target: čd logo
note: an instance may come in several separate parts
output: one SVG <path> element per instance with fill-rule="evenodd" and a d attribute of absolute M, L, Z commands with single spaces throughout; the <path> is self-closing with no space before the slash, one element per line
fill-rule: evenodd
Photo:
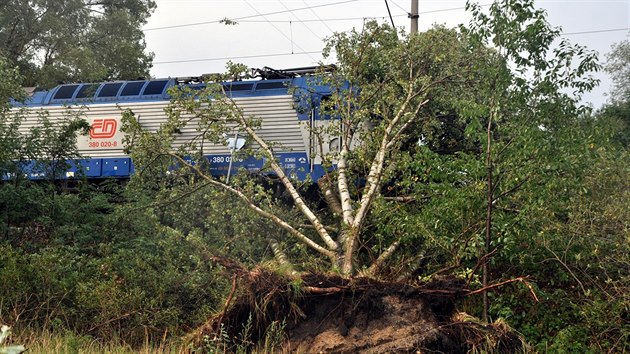
<path fill-rule="evenodd" d="M 114 119 L 95 119 L 89 132 L 90 138 L 97 139 L 104 139 L 111 138 L 115 135 L 117 127 L 117 121 Z"/>

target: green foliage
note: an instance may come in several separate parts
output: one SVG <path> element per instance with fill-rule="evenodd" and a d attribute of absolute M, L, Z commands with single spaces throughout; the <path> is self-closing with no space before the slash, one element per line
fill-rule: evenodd
<path fill-rule="evenodd" d="M 52 1 L 44 0 L 29 1 L 23 0 L 2 1 L 0 8 L 0 55 L 8 59 L 13 65 L 17 65 L 24 76 L 26 86 L 52 87 L 60 82 L 90 82 L 121 79 L 133 79 L 146 76 L 151 65 L 152 55 L 144 53 L 145 48 L 144 37 L 141 27 L 155 7 L 155 2 L 151 0 L 102 1 L 98 2 L 83 0 Z"/>
<path fill-rule="evenodd" d="M 253 212 L 237 198 L 230 193 L 212 188 L 206 183 L 198 181 L 192 176 L 180 176 L 176 171 L 168 175 L 168 183 L 164 178 L 160 181 L 154 178 L 156 174 L 134 177 L 127 191 L 137 199 L 137 208 L 144 208 L 158 220 L 160 224 L 179 231 L 189 240 L 210 253 L 223 255 L 247 265 L 253 266 L 269 257 L 270 253 L 267 246 L 268 237 L 283 238 L 287 237 L 270 223 L 257 218 Z M 274 198 L 265 190 L 246 190 L 261 199 Z M 155 183 L 159 188 L 151 188 Z"/>
<path fill-rule="evenodd" d="M 67 170 L 69 161 L 80 157 L 77 151 L 76 140 L 77 135 L 86 134 L 89 130 L 89 124 L 82 116 L 80 111 L 67 110 L 62 119 L 53 122 L 49 119 L 47 111 L 38 113 L 36 121 L 27 122 L 32 126 L 25 132 L 18 128 L 26 121 L 26 112 L 18 105 L 12 106 L 12 98 L 14 104 L 25 97 L 25 93 L 20 86 L 21 78 L 15 69 L 9 67 L 6 61 L 0 57 L 0 175 L 4 178 L 8 177 L 18 183 L 23 179 L 27 169 L 30 173 L 37 174 L 41 177 L 51 180 L 63 177 L 61 174 Z"/>
<path fill-rule="evenodd" d="M 221 326 L 217 332 L 212 335 L 205 335 L 202 339 L 202 347 L 198 348 L 205 353 L 212 354 L 227 353 L 230 345 L 230 340 L 229 336 L 225 330 L 222 323 Z M 249 321 L 246 323 L 250 323 Z"/>
<path fill-rule="evenodd" d="M 137 346 L 132 346 L 121 341 L 120 338 L 108 338 L 101 340 L 96 340 L 92 337 L 87 335 L 79 335 L 70 331 L 61 331 L 57 332 L 41 331 L 34 329 L 31 331 L 23 331 L 19 335 L 19 340 L 24 343 L 28 349 L 28 353 L 39 354 L 47 354 L 51 353 L 60 354 L 74 354 L 78 353 L 93 354 L 115 354 L 175 354 L 187 351 L 189 346 L 176 339 L 163 338 L 158 342 L 145 342 L 141 347 Z"/>
<path fill-rule="evenodd" d="M 273 321 L 267 328 L 262 346 L 263 347 L 256 351 L 263 353 L 275 353 L 280 350 L 282 344 L 284 343 L 286 335 L 285 331 L 286 325 L 286 321 Z"/>
<path fill-rule="evenodd" d="M 477 6 L 471 6 L 475 23 L 471 27 L 470 37 L 486 45 L 491 43 L 510 68 L 510 72 L 488 69 L 490 80 L 473 107 L 483 102 L 492 120 L 490 131 L 493 180 L 492 249 L 496 250 L 491 262 L 492 278 L 511 278 L 526 274 L 534 279 L 540 303 L 535 303 L 528 288 L 502 291 L 491 296 L 491 315 L 504 317 L 541 351 L 549 350 L 562 352 L 618 350 L 628 331 L 619 325 L 628 301 L 621 295 L 627 287 L 628 279 L 619 273 L 627 264 L 627 206 L 623 207 L 628 181 L 627 155 L 614 140 L 624 139 L 621 132 L 606 128 L 605 119 L 591 119 L 588 110 L 578 105 L 579 96 L 595 84 L 588 72 L 599 68 L 593 53 L 564 41 L 552 48 L 552 43 L 559 33 L 547 23 L 543 12 L 535 9 L 531 1 L 518 2 L 500 1 L 494 3 L 487 15 Z M 477 134 L 479 141 L 487 147 L 480 125 L 474 121 L 466 133 Z M 605 306 L 614 309 L 607 321 L 594 310 Z M 484 121 L 484 109 L 463 111 L 480 120 Z M 472 238 L 469 245 L 474 247 L 476 240 Z"/>
<path fill-rule="evenodd" d="M 203 323 L 208 315 L 216 310 L 226 285 L 213 266 L 203 260 L 205 255 L 179 233 L 169 228 L 157 225 L 154 219 L 140 211 L 130 214 L 125 207 L 118 209 L 103 199 L 103 194 L 97 193 L 80 196 L 67 194 L 55 196 L 55 208 L 61 211 L 56 219 L 45 228 L 46 235 L 37 240 L 25 239 L 33 236 L 32 231 L 11 227 L 10 235 L 11 244 L 5 241 L 0 247 L 0 281 L 4 284 L 12 283 L 14 287 L 0 289 L 0 295 L 3 299 L 1 312 L 5 321 L 17 321 L 17 327 L 56 330 L 67 329 L 103 338 L 118 337 L 130 343 L 141 344 L 147 335 L 152 339 L 159 340 L 167 330 L 175 334 L 185 326 Z M 13 318 L 10 314 L 20 313 L 19 318 Z"/>
<path fill-rule="evenodd" d="M 44 112 L 29 131 L 21 133 L 17 130 L 27 117 L 19 108 L 11 110 L 11 99 L 25 99 L 22 85 L 52 86 L 59 81 L 93 81 L 134 78 L 147 75 L 152 55 L 143 54 L 144 42 L 140 28 L 155 5 L 151 0 L 106 1 L 96 5 L 82 1 L 53 2 L 16 0 L 0 4 L 0 117 L 0 174 L 11 179 L 0 184 L 0 283 L 12 285 L 0 288 L 0 321 L 12 324 L 17 331 L 67 333 L 64 350 L 75 351 L 85 347 L 85 340 L 120 340 L 138 347 L 147 342 L 159 343 L 169 336 L 179 335 L 202 323 L 219 307 L 227 285 L 216 268 L 207 261 L 207 249 L 198 247 L 200 237 L 206 243 L 218 238 L 216 232 L 233 223 L 229 220 L 213 218 L 206 227 L 183 209 L 155 210 L 143 202 L 147 199 L 110 182 L 99 185 L 76 180 L 72 191 L 64 191 L 57 180 L 72 159 L 78 158 L 75 137 L 89 128 L 78 112 L 68 112 L 65 120 L 53 123 Z M 33 172 L 40 173 L 44 180 L 32 183 L 24 178 L 25 169 L 31 160 L 36 162 Z M 238 254 L 248 254 L 243 240 L 219 238 Z M 179 224 L 186 233 L 170 228 L 168 224 Z M 158 203 L 167 196 L 151 195 Z M 177 208 L 190 208 L 192 204 L 177 204 Z"/>
<path fill-rule="evenodd" d="M 599 129 L 604 129 L 608 132 L 602 137 L 612 144 L 625 148 L 627 150 L 630 146 L 630 99 L 623 102 L 617 102 L 606 106 L 598 113 L 597 118 L 601 123 L 599 125 Z"/>

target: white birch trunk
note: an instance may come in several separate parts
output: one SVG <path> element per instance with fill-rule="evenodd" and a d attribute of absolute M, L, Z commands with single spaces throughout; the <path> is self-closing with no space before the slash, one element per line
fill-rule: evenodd
<path fill-rule="evenodd" d="M 331 237 L 319 219 L 308 206 L 284 171 L 279 165 L 275 159 L 273 151 L 264 139 L 259 136 L 253 128 L 248 125 L 246 119 L 233 101 L 230 98 L 234 112 L 238 118 L 241 127 L 258 143 L 261 148 L 269 157 L 269 162 L 272 169 L 276 174 L 287 190 L 300 211 L 313 226 L 320 237 L 324 242 L 329 250 L 336 251 L 340 246 Z"/>

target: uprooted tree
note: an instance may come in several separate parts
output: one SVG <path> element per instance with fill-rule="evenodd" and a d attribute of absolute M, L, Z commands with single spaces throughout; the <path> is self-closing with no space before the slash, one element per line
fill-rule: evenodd
<path fill-rule="evenodd" d="M 254 117 L 247 116 L 223 90 L 222 86 L 209 84 L 205 91 L 192 94 L 185 90 L 173 91 L 173 105 L 168 109 L 169 121 L 155 134 L 145 133 L 129 111 L 126 116 L 128 137 L 133 137 L 132 156 L 138 161 L 155 161 L 157 156 L 167 156 L 190 168 L 199 176 L 214 186 L 235 194 L 259 215 L 273 222 L 292 236 L 329 260 L 331 266 L 340 269 L 343 274 L 350 275 L 365 267 L 369 273 L 387 260 L 401 244 L 403 235 L 383 241 L 390 242 L 380 250 L 381 254 L 367 262 L 360 262 L 357 253 L 364 241 L 366 221 L 375 200 L 382 197 L 383 184 L 391 182 L 384 178 L 392 167 L 396 165 L 401 153 L 417 143 L 418 138 L 407 133 L 415 126 L 430 118 L 433 100 L 465 89 L 475 75 L 474 58 L 479 55 L 492 56 L 486 49 L 469 50 L 466 41 L 454 31 L 438 27 L 422 35 L 399 38 L 393 29 L 369 21 L 363 31 L 335 35 L 328 44 L 327 53 L 335 51 L 340 62 L 339 70 L 316 77 L 313 82 L 331 85 L 333 93 L 331 98 L 320 108 L 334 117 L 331 125 L 316 133 L 320 136 L 339 137 L 340 151 L 320 156 L 330 165 L 335 165 L 318 184 L 328 206 L 328 210 L 316 210 L 313 203 L 303 196 L 299 187 L 277 163 L 274 150 L 280 142 L 264 141 L 256 131 L 261 122 Z M 216 143 L 223 143 L 223 134 L 237 126 L 239 131 L 246 132 L 257 149 L 251 152 L 267 159 L 270 170 L 274 173 L 309 226 L 300 228 L 283 219 L 283 215 L 266 208 L 256 201 L 261 198 L 248 193 L 234 182 L 230 183 L 212 177 L 203 170 L 203 164 L 189 164 L 184 157 L 196 155 L 190 148 L 198 146 L 198 140 L 179 151 L 169 151 L 173 134 L 194 119 L 200 122 L 200 139 Z M 365 184 L 358 189 L 355 182 L 364 178 Z M 236 66 L 231 68 L 237 72 L 244 68 Z"/>
<path fill-rule="evenodd" d="M 337 54 L 338 70 L 313 76 L 314 84 L 328 84 L 332 89 L 332 96 L 319 108 L 334 117 L 328 127 L 315 132 L 320 137 L 339 137 L 339 151 L 319 156 L 332 167 L 318 183 L 326 208 L 304 196 L 304 189 L 282 169 L 275 154 L 282 142 L 264 140 L 258 132 L 261 121 L 241 110 L 218 83 L 208 83 L 202 92 L 178 88 L 171 91 L 172 103 L 166 110 L 168 121 L 156 132 L 145 131 L 131 110 L 124 113 L 125 128 L 132 156 L 140 172 L 159 167 L 166 172 L 176 163 L 187 168 L 168 172 L 196 179 L 235 196 L 257 215 L 276 225 L 296 242 L 304 244 L 347 277 L 356 273 L 373 274 L 405 246 L 413 247 L 436 237 L 426 225 L 440 220 L 409 221 L 407 217 L 427 203 L 450 204 L 444 187 L 466 190 L 471 196 L 468 206 L 452 206 L 472 210 L 460 238 L 449 244 L 445 240 L 433 242 L 444 249 L 442 263 L 450 269 L 460 266 L 463 258 L 478 258 L 481 264 L 491 255 L 492 205 L 520 188 L 529 178 L 539 156 L 524 158 L 535 143 L 550 144 L 541 132 L 554 129 L 555 119 L 579 114 L 577 99 L 561 92 L 567 87 L 581 91 L 593 85 L 586 72 L 597 68 L 593 54 L 564 42 L 556 49 L 551 50 L 552 42 L 560 35 L 546 21 L 542 12 L 535 10 L 531 1 L 518 2 L 503 1 L 493 4 L 490 17 L 483 15 L 478 7 L 473 7 L 474 19 L 471 27 L 460 31 L 437 27 L 423 33 L 407 35 L 375 22 L 366 22 L 362 30 L 335 34 L 328 40 L 325 55 Z M 208 174 L 201 150 L 203 143 L 225 144 L 225 134 L 236 130 L 247 133 L 250 143 L 246 153 L 266 158 L 268 170 L 274 174 L 290 198 L 292 211 L 250 179 L 219 179 Z M 172 143 L 177 132 L 197 124 L 198 138 L 173 152 Z M 226 78 L 245 73 L 244 66 L 232 65 Z M 270 239 L 273 251 L 286 261 L 276 239 Z M 451 156 L 456 161 L 440 166 L 440 156 Z M 498 181 L 492 182 L 492 173 L 499 174 Z M 427 151 L 437 154 L 427 161 Z M 400 211 L 397 217 L 390 214 L 392 210 Z M 386 220 L 388 227 L 375 224 Z M 478 216 L 487 222 L 479 224 Z"/>

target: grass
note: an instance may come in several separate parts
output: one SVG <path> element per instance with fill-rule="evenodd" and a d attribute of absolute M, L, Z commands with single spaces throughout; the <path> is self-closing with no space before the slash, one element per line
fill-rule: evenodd
<path fill-rule="evenodd" d="M 41 333 L 26 333 L 12 336 L 10 342 L 14 344 L 23 344 L 27 349 L 27 353 L 32 354 L 90 354 L 94 353 L 111 354 L 172 354 L 189 353 L 187 344 L 164 341 L 159 344 L 146 343 L 140 348 L 135 348 L 127 344 L 121 342 L 114 339 L 106 343 L 88 336 L 81 336 L 68 332 L 59 334 L 48 332 Z"/>

